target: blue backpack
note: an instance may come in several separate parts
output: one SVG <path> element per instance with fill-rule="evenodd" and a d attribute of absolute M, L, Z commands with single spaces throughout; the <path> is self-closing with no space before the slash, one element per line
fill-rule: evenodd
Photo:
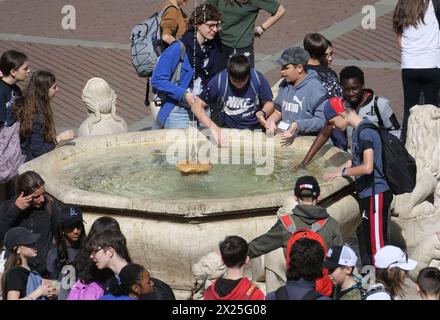
<path fill-rule="evenodd" d="M 27 296 L 33 292 L 40 286 L 42 282 L 42 278 L 37 272 L 33 271 L 31 271 L 28 277 L 28 280 L 26 290 L 26 294 Z M 42 296 L 43 297 L 40 297 L 36 300 L 47 300 L 47 298 Z"/>

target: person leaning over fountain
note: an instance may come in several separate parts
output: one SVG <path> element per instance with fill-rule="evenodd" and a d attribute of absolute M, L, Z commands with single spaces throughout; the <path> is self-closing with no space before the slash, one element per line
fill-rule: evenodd
<path fill-rule="evenodd" d="M 292 47 L 285 50 L 277 61 L 282 67 L 281 74 L 284 79 L 280 84 L 278 94 L 274 101 L 275 107 L 275 111 L 267 120 L 266 130 L 280 130 L 283 137 L 288 139 L 292 138 L 294 134 L 305 135 L 317 135 L 325 124 L 325 119 L 323 113 L 323 108 L 324 104 L 327 99 L 327 91 L 321 83 L 316 71 L 307 69 L 307 63 L 310 57 L 309 53 L 305 50 L 299 47 Z"/>
<path fill-rule="evenodd" d="M 205 89 L 206 93 L 202 93 L 201 97 L 206 97 L 204 102 L 198 97 L 190 109 L 194 114 L 206 127 L 211 129 L 218 143 L 220 136 L 220 127 L 239 129 L 259 129 L 266 126 L 266 118 L 272 114 L 274 108 L 272 92 L 269 83 L 263 74 L 251 67 L 249 60 L 244 54 L 238 54 L 230 57 L 226 69 L 219 73 L 210 81 Z M 209 105 L 211 108 L 211 119 L 204 109 Z"/>
<path fill-rule="evenodd" d="M 57 203 L 46 197 L 45 193 L 44 180 L 35 171 L 28 171 L 18 176 L 16 183 L 16 196 L 4 202 L 0 208 L 0 239 L 2 239 L 7 231 L 14 227 L 23 227 L 34 233 L 42 234 L 36 242 L 37 256 L 29 259 L 29 265 L 32 269 L 37 271 L 41 276 L 45 277 L 49 276 L 47 268 L 47 255 L 52 246 L 53 236 L 57 231 L 59 213 L 60 209 Z"/>
<path fill-rule="evenodd" d="M 356 111 L 362 117 L 367 119 L 378 126 L 386 129 L 391 133 L 400 138 L 401 131 L 399 123 L 396 116 L 391 107 L 389 100 L 383 97 L 376 96 L 372 89 L 365 88 L 365 83 L 364 72 L 359 68 L 355 66 L 349 66 L 342 69 L 340 73 L 340 77 L 343 93 L 343 97 L 347 102 L 349 107 Z M 340 132 L 327 122 L 311 146 L 302 163 L 303 167 L 307 165 L 335 131 Z M 334 145 L 344 150 L 351 147 L 351 138 L 352 128 L 347 128 L 347 132 L 332 136 L 332 141 Z M 334 138 L 337 138 L 337 142 Z"/>
<path fill-rule="evenodd" d="M 346 165 L 341 167 L 335 172 L 328 173 L 323 177 L 329 180 L 339 177 L 353 176 L 356 177 L 356 186 L 358 197 L 359 206 L 362 213 L 362 231 L 359 239 L 361 260 L 363 266 L 370 265 L 374 265 L 374 256 L 381 248 L 390 243 L 390 233 L 389 229 L 391 220 L 390 205 L 393 198 L 393 194 L 388 184 L 383 175 L 382 152 L 382 146 L 381 139 L 378 132 L 374 129 L 368 128 L 363 129 L 359 132 L 359 128 L 362 124 L 371 123 L 368 119 L 364 119 L 348 106 L 343 98 L 331 98 L 324 108 L 324 114 L 329 124 L 343 131 L 349 126 L 353 127 L 352 140 L 352 160 L 347 161 Z"/>
<path fill-rule="evenodd" d="M 153 128 L 185 128 L 189 127 L 189 122 L 193 120 L 193 115 L 189 108 L 194 103 L 195 97 L 200 94 L 207 85 L 210 79 L 220 71 L 219 62 L 221 58 L 221 43 L 216 35 L 221 28 L 220 14 L 217 8 L 208 4 L 201 4 L 192 12 L 187 31 L 183 35 L 179 42 L 172 43 L 161 55 L 153 72 L 152 81 L 152 86 L 157 90 L 162 101 L 162 105 L 158 114 L 156 123 Z M 182 43 L 185 47 L 184 59 L 181 65 L 180 79 L 178 85 L 172 81 L 173 74 L 178 66 L 180 60 Z"/>
<path fill-rule="evenodd" d="M 222 260 L 226 267 L 226 270 L 224 275 L 214 281 L 214 283 L 207 288 L 204 293 L 204 300 L 264 300 L 264 293 L 252 283 L 249 279 L 244 276 L 244 272 L 245 266 L 249 264 L 248 247 L 248 243 L 242 238 L 238 236 L 229 236 L 219 244 L 219 248 Z"/>

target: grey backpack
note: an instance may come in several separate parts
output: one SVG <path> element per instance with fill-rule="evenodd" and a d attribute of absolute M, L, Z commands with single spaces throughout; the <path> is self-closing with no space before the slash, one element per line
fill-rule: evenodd
<path fill-rule="evenodd" d="M 131 33 L 130 43 L 131 45 L 131 60 L 134 68 L 139 77 L 146 77 L 151 76 L 158 58 L 164 49 L 164 44 L 161 38 L 161 31 L 160 24 L 164 14 L 170 8 L 175 6 L 170 5 L 155 13 L 148 19 L 140 23 L 134 27 Z"/>

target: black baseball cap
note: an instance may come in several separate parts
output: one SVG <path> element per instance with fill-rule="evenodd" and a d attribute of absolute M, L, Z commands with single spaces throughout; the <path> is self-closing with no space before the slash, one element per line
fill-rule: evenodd
<path fill-rule="evenodd" d="M 29 230 L 23 227 L 15 227 L 7 231 L 4 237 L 4 243 L 5 247 L 9 250 L 11 250 L 16 247 L 22 245 L 31 245 L 35 243 L 36 243 L 40 236 L 40 234 L 37 234 L 33 233 Z"/>
<path fill-rule="evenodd" d="M 299 198 L 305 197 L 309 197 L 318 198 L 320 194 L 320 188 L 318 182 L 315 177 L 311 176 L 303 176 L 299 178 L 298 178 L 295 185 L 294 192 L 295 196 Z"/>
<path fill-rule="evenodd" d="M 73 226 L 79 222 L 83 222 L 83 219 L 82 212 L 79 207 L 71 206 L 67 206 L 63 208 L 62 209 L 59 216 L 59 224 L 65 227 L 69 227 Z"/>

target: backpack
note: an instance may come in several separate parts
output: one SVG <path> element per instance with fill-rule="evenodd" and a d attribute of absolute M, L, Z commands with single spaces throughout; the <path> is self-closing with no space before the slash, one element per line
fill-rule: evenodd
<path fill-rule="evenodd" d="M 160 26 L 161 21 L 165 13 L 170 8 L 175 6 L 170 5 L 155 13 L 149 18 L 136 25 L 132 30 L 130 39 L 131 51 L 131 61 L 134 68 L 139 77 L 147 77 L 151 76 L 159 56 L 164 49 L 164 46 L 161 35 L 162 32 Z"/>
<path fill-rule="evenodd" d="M 288 267 L 290 256 L 290 252 L 293 245 L 296 241 L 303 238 L 307 238 L 316 241 L 320 243 L 324 250 L 324 254 L 327 255 L 327 249 L 324 241 L 322 237 L 317 232 L 322 229 L 325 224 L 328 220 L 328 218 L 319 220 L 312 224 L 311 229 L 307 228 L 301 228 L 297 229 L 292 217 L 291 214 L 279 215 L 279 217 L 281 222 L 288 232 L 292 234 L 288 241 L 286 247 L 286 264 Z M 323 268 L 323 276 L 316 280 L 316 291 L 323 294 L 327 296 L 331 296 L 333 289 L 333 284 L 328 276 L 328 270 L 325 268 Z"/>
<path fill-rule="evenodd" d="M 383 128 L 377 126 L 371 123 L 362 123 L 358 129 L 358 140 L 359 142 L 360 133 L 363 129 L 368 128 L 376 130 L 379 134 L 381 140 L 382 150 L 382 163 L 383 171 L 382 175 L 386 180 L 390 188 L 394 195 L 412 192 L 416 184 L 417 169 L 415 160 L 407 151 L 402 141 Z M 374 192 L 374 182 L 373 184 L 373 194 Z M 377 169 L 376 165 L 373 166 Z"/>
<path fill-rule="evenodd" d="M 361 292 L 361 300 L 367 300 L 368 297 L 374 294 L 382 292 L 387 294 L 390 296 L 391 300 L 394 300 L 394 297 L 382 286 L 384 285 L 378 284 L 380 285 L 375 285 L 367 290 L 363 289 Z"/>
<path fill-rule="evenodd" d="M 12 126 L 7 126 L 4 123 L 0 128 L 0 184 L 3 184 L 11 180 L 18 175 L 17 171 L 19 166 L 24 163 L 25 157 L 22 153 L 20 145 L 20 136 L 19 132 L 20 128 L 19 122 L 15 122 Z"/>
<path fill-rule="evenodd" d="M 275 293 L 276 297 L 276 300 L 290 300 L 288 294 L 287 290 L 285 286 L 281 286 L 283 287 L 278 288 Z M 316 300 L 323 296 L 322 294 L 314 290 L 312 290 L 308 292 L 299 300 Z"/>
<path fill-rule="evenodd" d="M 220 127 L 224 127 L 225 125 L 220 116 L 220 113 L 223 111 L 227 92 L 229 85 L 229 79 L 227 71 L 223 70 L 225 71 L 220 72 L 219 75 L 217 92 L 218 94 L 217 102 L 211 107 L 211 119 Z M 250 84 L 256 98 L 255 105 L 259 106 L 260 102 L 259 101 L 259 97 L 258 93 L 260 88 L 261 82 L 258 74 L 254 68 L 251 68 L 250 73 Z M 224 94 L 220 95 L 221 91 Z"/>
<path fill-rule="evenodd" d="M 32 270 L 29 274 L 28 279 L 26 290 L 26 296 L 27 296 L 36 290 L 42 283 L 42 278 L 37 272 L 33 271 Z M 47 298 L 43 296 L 42 296 L 37 299 L 38 300 L 47 300 Z"/>

